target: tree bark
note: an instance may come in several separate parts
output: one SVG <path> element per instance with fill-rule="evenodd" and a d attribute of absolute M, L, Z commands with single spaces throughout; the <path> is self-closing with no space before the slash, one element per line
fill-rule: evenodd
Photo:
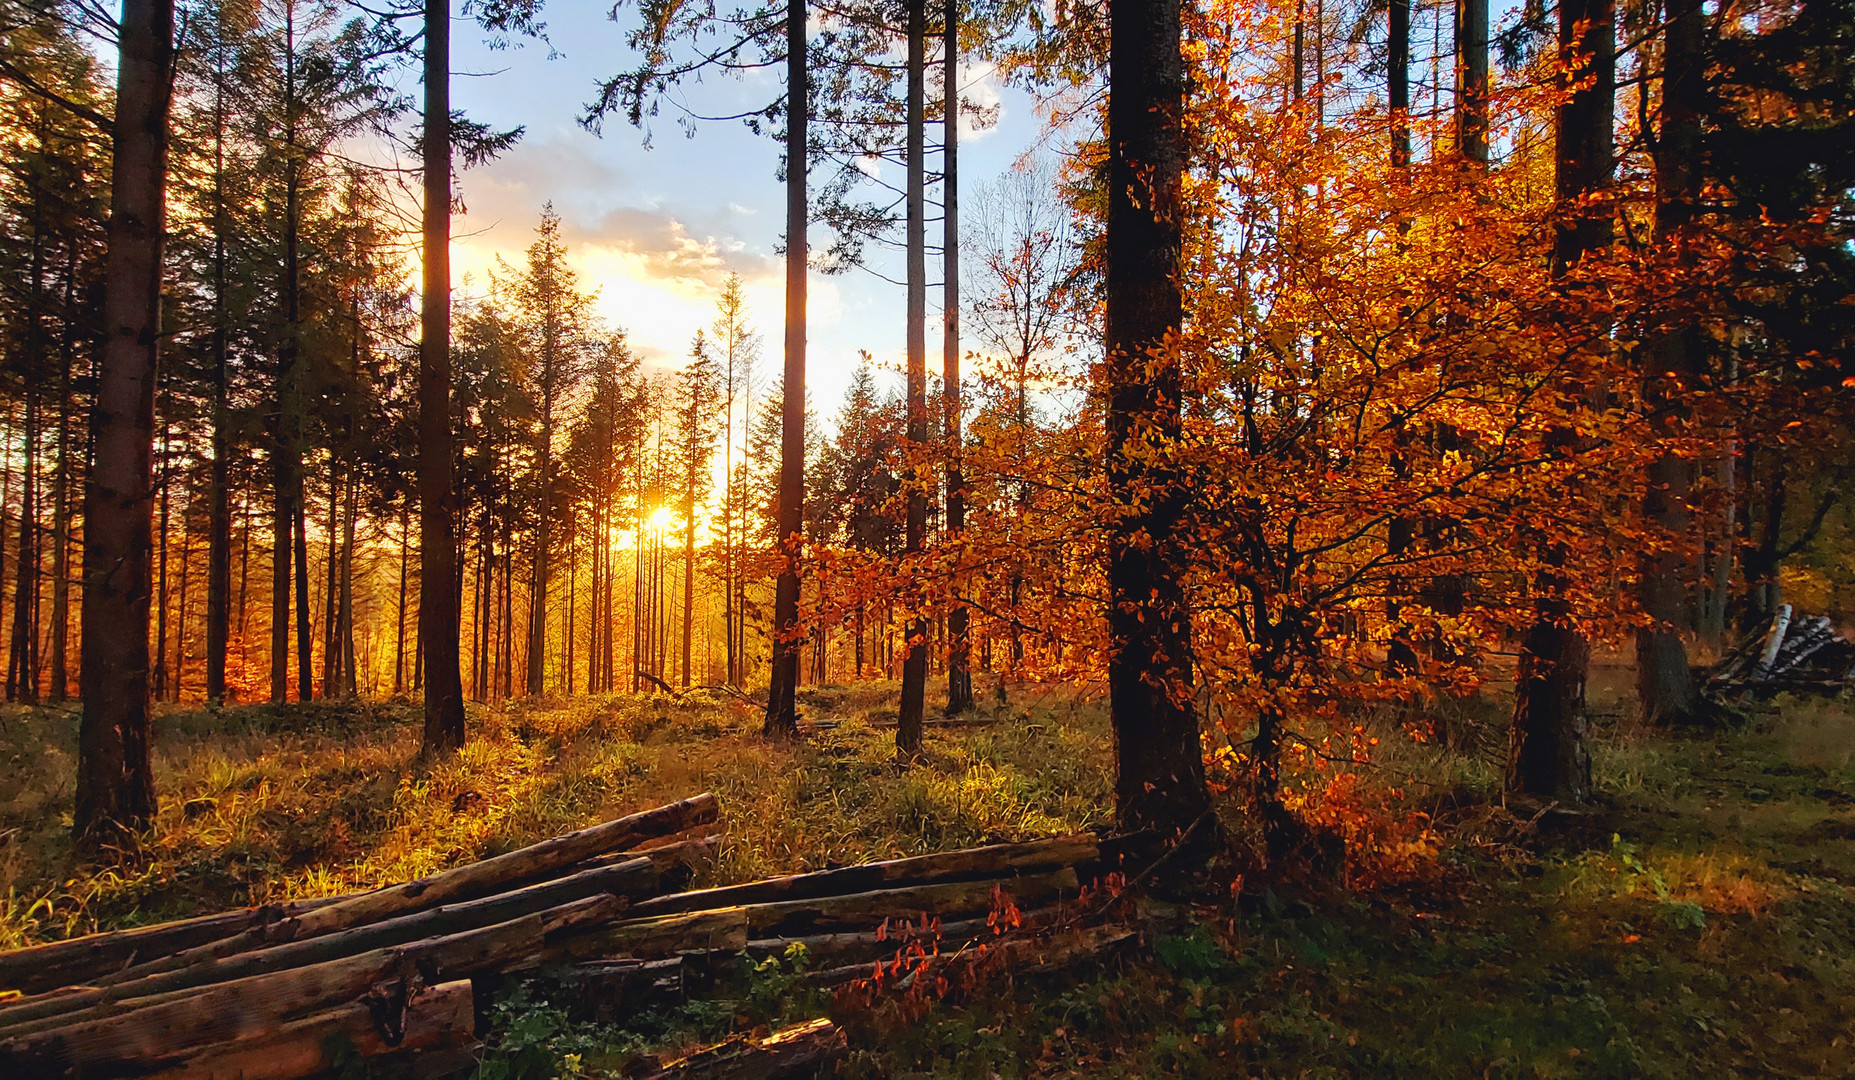
<path fill-rule="evenodd" d="M 808 217 L 807 178 L 809 166 L 807 136 L 809 93 L 806 59 L 806 5 L 804 0 L 787 0 L 787 127 L 786 150 L 787 218 L 785 337 L 778 522 L 781 563 L 775 589 L 770 687 L 763 732 L 770 737 L 788 737 L 797 733 L 796 698 L 801 642 L 797 640 L 804 493 L 805 433 L 806 290 Z"/>
<path fill-rule="evenodd" d="M 923 550 L 926 522 L 926 499 L 918 460 L 927 438 L 925 347 L 926 293 L 925 266 L 925 97 L 926 0 L 907 0 L 906 201 L 906 434 L 911 462 L 908 468 L 904 552 L 909 557 Z M 927 626 L 924 614 L 916 610 L 906 623 L 897 736 L 897 751 L 908 756 L 921 749 L 927 662 Z"/>
<path fill-rule="evenodd" d="M 1643 516 L 1662 534 L 1643 560 L 1641 594 L 1644 611 L 1652 623 L 1637 632 L 1637 685 L 1641 715 L 1654 722 L 1681 726 L 1698 720 L 1702 703 L 1689 666 L 1683 628 L 1690 624 L 1689 571 L 1693 562 L 1684 556 L 1691 525 L 1692 463 L 1672 449 L 1661 449 L 1649 466 Z M 1705 96 L 1703 47 L 1704 17 L 1699 0 L 1668 0 L 1663 41 L 1662 122 L 1654 153 L 1656 185 L 1655 240 L 1664 250 L 1682 244 L 1698 193 L 1696 161 Z M 1645 346 L 1644 405 L 1653 412 L 1653 431 L 1667 440 L 1687 414 L 1681 403 L 1684 381 L 1698 373 L 1702 343 L 1688 324 L 1665 329 Z"/>
<path fill-rule="evenodd" d="M 1406 169 L 1411 165 L 1410 108 L 1409 77 L 1411 0 L 1390 0 L 1388 16 L 1388 103 L 1391 140 L 1391 163 L 1395 169 Z"/>
<path fill-rule="evenodd" d="M 110 832 L 139 830 L 153 818 L 156 802 L 150 758 L 149 633 L 149 563 L 152 522 L 152 454 L 158 370 L 168 131 L 174 57 L 172 0 L 124 0 L 121 13 L 110 215 L 105 273 L 104 334 L 92 426 L 95 460 L 86 480 L 81 695 L 85 703 L 79 737 L 74 829 L 79 838 L 102 839 Z"/>
<path fill-rule="evenodd" d="M 1466 162 L 1483 167 L 1489 163 L 1488 127 L 1489 53 L 1489 0 L 1457 0 L 1456 36 L 1458 101 L 1455 116 L 1457 148 Z"/>
<path fill-rule="evenodd" d="M 292 1080 L 329 1073 L 345 1065 L 343 1050 L 367 1058 L 389 1055 L 418 1054 L 464 1046 L 474 1040 L 474 1000 L 471 980 L 461 979 L 414 992 L 404 1003 L 403 1012 L 391 1013 L 394 1039 L 383 1033 L 377 1015 L 381 1003 L 370 998 L 285 1024 L 277 1030 L 212 1046 L 149 1078 L 153 1080 Z"/>
<path fill-rule="evenodd" d="M 1586 740 L 1585 688 L 1590 651 L 1565 594 L 1570 587 L 1569 554 L 1561 540 L 1545 540 L 1534 584 L 1535 621 L 1522 641 L 1505 783 L 1509 792 L 1573 803 L 1583 803 L 1590 795 L 1590 761 Z M 1611 0 L 1567 0 L 1560 5 L 1559 44 L 1573 66 L 1578 86 L 1557 112 L 1555 193 L 1562 206 L 1572 207 L 1610 185 L 1614 174 L 1612 123 L 1614 108 L 1614 8 Z M 1587 254 L 1607 247 L 1613 234 L 1609 209 L 1601 206 L 1577 208 L 1557 229 L 1552 268 L 1559 278 Z M 1567 429 L 1552 433 L 1552 453 L 1576 453 L 1577 433 Z"/>
<path fill-rule="evenodd" d="M 965 526 L 965 488 L 961 462 L 963 453 L 959 267 L 958 197 L 959 49 L 959 0 L 947 0 L 944 17 L 944 108 L 943 247 L 944 271 L 943 352 L 943 385 L 948 462 L 946 480 L 946 525 L 949 541 L 958 551 Z M 973 705 L 969 626 L 970 614 L 958 598 L 959 578 L 954 578 L 954 601 L 948 616 L 948 696 L 946 713 L 951 716 L 970 711 Z"/>
<path fill-rule="evenodd" d="M 450 417 L 450 273 L 451 145 L 449 87 L 449 12 L 447 0 L 425 0 L 423 273 L 419 389 L 420 451 L 418 469 L 421 520 L 420 647 L 424 682 L 424 747 L 429 751 L 452 751 L 462 746 L 465 738 L 463 699 L 459 663 L 459 633 L 452 433 Z"/>
<path fill-rule="evenodd" d="M 1093 835 L 1083 834 L 1024 843 L 995 845 L 793 875 L 737 885 L 663 895 L 635 904 L 630 913 L 637 917 L 779 901 L 808 899 L 905 886 L 932 884 L 1058 869 L 1096 860 L 1100 852 Z"/>
<path fill-rule="evenodd" d="M 1185 495 L 1172 471 L 1149 463 L 1146 447 L 1162 447 L 1179 437 L 1181 372 L 1175 349 L 1184 311 L 1179 275 L 1182 246 L 1182 185 L 1186 153 L 1184 125 L 1185 74 L 1181 48 L 1181 10 L 1178 0 L 1109 0 L 1108 206 L 1106 228 L 1106 379 L 1109 491 L 1114 513 L 1108 546 L 1109 697 L 1116 742 L 1116 810 L 1123 828 L 1177 832 L 1193 825 L 1208 809 L 1198 719 L 1193 706 L 1191 620 L 1174 548 Z"/>

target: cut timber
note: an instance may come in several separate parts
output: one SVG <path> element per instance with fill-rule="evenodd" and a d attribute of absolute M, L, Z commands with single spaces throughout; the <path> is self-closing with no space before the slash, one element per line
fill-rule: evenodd
<path fill-rule="evenodd" d="M 546 960 L 581 960 L 621 956 L 664 956 L 691 950 L 744 950 L 750 937 L 765 938 L 801 929 L 816 931 L 865 928 L 890 919 L 911 921 L 923 916 L 938 917 L 986 911 L 993 906 L 995 890 L 1004 890 L 1015 903 L 1038 904 L 1077 889 L 1078 879 L 1072 868 L 1013 879 L 936 884 L 728 908 L 623 921 L 551 943 Z"/>
<path fill-rule="evenodd" d="M 576 961 L 626 956 L 644 958 L 672 956 L 681 952 L 706 950 L 739 951 L 745 948 L 748 938 L 748 917 L 745 909 L 730 908 L 721 910 L 676 914 L 647 919 L 621 922 L 585 933 L 568 936 L 550 946 L 545 956 L 547 961 Z"/>
<path fill-rule="evenodd" d="M 598 896 L 488 927 L 309 966 L 246 978 L 200 990 L 180 991 L 138 1000 L 127 1007 L 102 1006 L 62 1019 L 61 1026 L 30 1032 L 7 1032 L 0 1042 L 0 1075 L 38 1076 L 74 1070 L 91 1078 L 116 1069 L 142 1069 L 186 1049 L 252 1036 L 275 1028 L 281 1020 L 302 1016 L 358 997 L 381 985 L 432 985 L 476 972 L 505 969 L 540 954 L 547 933 L 607 921 L 619 906 L 614 897 Z"/>
<path fill-rule="evenodd" d="M 1000 877 L 1026 872 L 1051 870 L 1097 860 L 1098 848 L 1094 835 L 1081 834 L 1025 843 L 1004 844 L 859 865 L 653 898 L 635 905 L 632 914 L 638 916 L 833 896 L 906 886 Z"/>
<path fill-rule="evenodd" d="M 751 905 L 743 907 L 753 937 L 767 937 L 801 928 L 818 931 L 867 927 L 889 918 L 912 919 L 921 916 L 964 915 L 992 908 L 995 888 L 1004 891 L 1019 905 L 1039 904 L 1078 890 L 1078 879 L 1074 869 L 1066 867 L 1056 871 L 1003 880 L 989 880 L 923 885 L 834 896 Z"/>
<path fill-rule="evenodd" d="M 677 956 L 664 959 L 624 959 L 591 961 L 556 970 L 543 977 L 564 992 L 556 996 L 546 996 L 546 1000 L 571 1002 L 575 1016 L 602 1023 L 628 1022 L 643 1010 L 677 1004 L 685 999 L 685 977 L 683 957 Z"/>
<path fill-rule="evenodd" d="M 545 877 L 593 857 L 633 845 L 647 838 L 675 833 L 715 818 L 719 810 L 713 794 L 703 794 L 409 882 L 368 892 L 195 949 L 176 954 L 97 982 L 104 985 L 289 941 L 299 941 L 451 903 L 497 893 L 517 884 Z"/>
<path fill-rule="evenodd" d="M 1102 926 L 1054 936 L 1012 936 L 936 953 L 930 950 L 909 957 L 898 950 L 885 960 L 842 966 L 809 974 L 806 980 L 819 987 L 832 987 L 860 981 L 870 982 L 872 989 L 906 990 L 922 977 L 946 978 L 953 987 L 968 987 L 995 973 L 1025 974 L 1060 969 L 1097 957 L 1137 938 L 1136 931 L 1120 926 Z"/>
<path fill-rule="evenodd" d="M 977 942 L 990 941 L 1000 936 L 988 917 L 946 922 L 896 920 L 877 931 L 844 932 L 773 938 L 762 938 L 748 941 L 745 952 L 752 958 L 782 957 L 795 946 L 803 948 L 812 966 L 817 967 L 819 961 L 829 960 L 841 963 L 891 957 L 909 942 L 917 941 L 943 952 L 953 951 Z M 1017 926 L 1008 930 L 1024 933 L 1051 927 L 1072 914 L 1058 905 L 1021 912 Z"/>
<path fill-rule="evenodd" d="M 445 983 L 413 995 L 397 1010 L 391 1002 L 367 1001 L 347 1005 L 283 1025 L 279 1029 L 207 1048 L 154 1075 L 153 1080 L 294 1080 L 332 1070 L 339 1065 L 343 1050 L 368 1059 L 394 1053 L 427 1052 L 465 1046 L 474 1041 L 474 1003 L 469 979 Z M 397 1040 L 382 1032 L 377 1013 L 386 1013 L 389 1033 L 398 1028 Z"/>
<path fill-rule="evenodd" d="M 820 1018 L 783 1029 L 757 1041 L 740 1036 L 670 1063 L 651 1080 L 785 1080 L 816 1075 L 848 1051 L 844 1034 L 829 1019 Z"/>
<path fill-rule="evenodd" d="M 105 1001 L 120 1002 L 328 961 L 370 950 L 485 927 L 596 895 L 644 895 L 655 888 L 657 873 L 649 858 L 638 858 L 614 866 L 594 869 L 498 895 L 434 909 L 336 933 L 218 959 L 206 959 L 181 968 L 113 983 L 109 986 L 44 995 L 0 1008 L 0 1034 L 29 1021 L 84 1009 Z"/>
<path fill-rule="evenodd" d="M 335 903 L 345 896 L 294 901 L 235 910 L 149 926 L 84 936 L 30 947 L 0 954 L 0 988 L 35 993 L 96 979 L 146 959 L 204 945 Z"/>

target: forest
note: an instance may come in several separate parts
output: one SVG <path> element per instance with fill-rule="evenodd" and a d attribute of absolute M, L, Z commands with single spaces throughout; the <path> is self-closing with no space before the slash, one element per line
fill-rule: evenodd
<path fill-rule="evenodd" d="M 774 167 L 724 160 L 703 181 L 784 198 L 777 239 L 758 250 L 784 306 L 756 308 L 754 272 L 710 273 L 674 356 L 633 332 L 664 312 L 623 308 L 548 190 L 483 274 L 457 270 L 474 176 L 540 152 L 533 136 L 457 107 L 469 57 L 564 44 L 542 0 L 0 0 L 0 623 L 7 663 L 0 739 L 0 1073 L 30 1077 L 1627 1076 L 1855 1075 L 1855 341 L 1855 5 L 1848 0 L 1077 0 L 791 0 L 771 6 L 617 0 L 618 40 L 563 121 L 648 163 L 663 139 L 726 131 L 767 144 Z M 857 281 L 880 300 L 856 357 L 820 347 L 820 284 Z M 1003 116 L 1027 101 L 1037 131 L 1002 158 Z"/>

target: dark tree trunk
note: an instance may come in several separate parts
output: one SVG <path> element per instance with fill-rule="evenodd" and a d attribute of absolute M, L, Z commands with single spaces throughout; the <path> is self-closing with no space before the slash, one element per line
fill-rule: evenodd
<path fill-rule="evenodd" d="M 424 682 L 424 746 L 431 751 L 455 750 L 464 744 L 465 722 L 459 662 L 459 636 L 452 431 L 450 417 L 450 275 L 451 143 L 449 91 L 449 12 L 446 0 L 425 0 L 423 273 L 419 391 L 420 453 L 418 471 L 421 512 L 420 650 Z"/>
<path fill-rule="evenodd" d="M 1109 493 L 1116 515 L 1108 539 L 1109 692 L 1117 762 L 1117 813 L 1123 828 L 1173 832 L 1193 826 L 1208 808 L 1199 727 L 1192 701 L 1191 624 L 1174 548 L 1183 498 L 1176 475 L 1150 464 L 1140 445 L 1175 440 L 1180 430 L 1180 370 L 1174 349 L 1184 313 L 1180 282 L 1185 81 L 1179 0 L 1109 0 L 1108 206 L 1106 228 L 1106 377 Z"/>
<path fill-rule="evenodd" d="M 1489 47 L 1489 0 L 1457 0 L 1456 36 L 1458 101 L 1455 115 L 1457 147 L 1466 162 L 1485 167 L 1489 161 L 1488 131 Z"/>
<path fill-rule="evenodd" d="M 808 168 L 807 129 L 809 98 L 806 64 L 806 6 L 803 0 L 789 0 L 787 19 L 787 125 L 786 148 L 787 217 L 785 342 L 778 525 L 781 566 L 776 583 L 770 687 L 764 730 L 768 736 L 787 736 L 797 733 L 796 694 L 801 643 L 797 639 L 800 546 L 802 542 L 805 447 L 804 417 L 806 340 L 806 295 L 808 202 L 806 193 Z"/>
<path fill-rule="evenodd" d="M 21 521 L 15 569 L 16 578 L 6 693 L 7 699 L 35 705 L 38 700 L 38 611 L 39 575 L 42 565 L 39 550 L 38 460 L 37 446 L 40 436 L 38 393 L 29 385 L 25 392 L 24 450 L 20 501 Z M 36 306 L 38 289 L 35 275 L 32 304 Z M 29 330 L 28 337 L 36 338 L 37 334 Z M 31 361 L 35 367 L 38 358 L 35 354 Z"/>
<path fill-rule="evenodd" d="M 1565 596 L 1571 583 L 1565 546 L 1547 538 L 1540 556 L 1541 567 L 1535 578 L 1535 622 L 1522 641 L 1506 777 L 1507 791 L 1573 803 L 1584 802 L 1590 795 L 1590 762 L 1586 743 L 1585 686 L 1590 653 Z M 1579 87 L 1557 111 L 1555 194 L 1563 207 L 1609 187 L 1614 173 L 1612 122 L 1614 110 L 1614 10 L 1610 0 L 1565 0 L 1560 7 L 1559 47 L 1578 67 Z M 1608 208 L 1597 207 L 1581 211 L 1559 226 L 1553 256 L 1554 275 L 1562 275 L 1587 254 L 1608 246 L 1613 233 Z M 1554 433 L 1554 453 L 1576 453 L 1578 439 L 1573 431 Z"/>
<path fill-rule="evenodd" d="M 1689 665 L 1683 630 L 1691 621 L 1688 582 L 1691 563 L 1680 550 L 1688 542 L 1693 463 L 1671 449 L 1660 451 L 1648 470 L 1643 516 L 1660 530 L 1662 545 L 1645 556 L 1640 600 L 1652 624 L 1637 631 L 1637 685 L 1642 716 L 1657 723 L 1684 724 L 1698 720 L 1701 702 Z M 1702 42 L 1704 18 L 1699 0 L 1669 0 L 1664 34 L 1662 124 L 1654 149 L 1657 192 L 1655 238 L 1661 246 L 1681 244 L 1697 196 L 1695 160 L 1705 93 Z M 1644 398 L 1646 407 L 1656 412 L 1656 431 L 1667 439 L 1686 415 L 1680 404 L 1681 382 L 1699 372 L 1702 343 L 1689 326 L 1668 327 L 1645 346 Z"/>
<path fill-rule="evenodd" d="M 965 493 L 962 469 L 962 395 L 961 372 L 957 151 L 960 95 L 958 77 L 959 39 L 959 0 L 947 0 L 944 18 L 944 120 L 943 235 L 944 281 L 943 393 L 945 398 L 945 435 L 948 453 L 946 526 L 950 543 L 958 550 L 965 523 Z M 971 710 L 974 704 L 970 663 L 969 611 L 958 600 L 959 580 L 954 585 L 956 598 L 948 616 L 948 697 L 946 711 L 951 717 Z"/>
<path fill-rule="evenodd" d="M 53 483 L 52 564 L 52 609 L 49 628 L 50 644 L 50 701 L 66 701 L 69 693 L 68 647 L 69 627 L 69 579 L 71 447 L 70 427 L 73 408 L 71 393 L 72 370 L 76 363 L 75 347 L 77 315 L 75 300 L 77 262 L 74 249 L 67 259 L 64 304 L 64 321 L 61 370 L 58 395 L 59 407 L 55 471 Z"/>
<path fill-rule="evenodd" d="M 1394 168 L 1407 168 L 1411 161 L 1409 70 L 1411 0 L 1390 0 L 1388 19 L 1388 103 L 1391 140 L 1391 161 Z"/>
<path fill-rule="evenodd" d="M 300 466 L 297 471 L 293 487 L 295 553 L 294 559 L 298 701 L 309 701 L 314 697 L 313 648 L 306 527 L 307 509 L 307 495 Z"/>
<path fill-rule="evenodd" d="M 907 300 L 906 435 L 913 458 L 927 439 L 925 348 L 926 295 L 925 260 L 925 66 L 927 0 L 907 0 L 907 85 L 906 276 Z M 897 749 L 904 754 L 917 753 L 921 747 L 927 667 L 927 628 L 924 616 L 917 612 L 906 624 L 897 737 Z M 918 468 L 909 467 L 904 550 L 907 555 L 919 553 L 924 546 L 927 504 Z"/>
<path fill-rule="evenodd" d="M 226 247 L 228 228 L 223 187 L 225 114 L 222 87 L 224 72 L 217 71 L 214 102 L 213 279 L 214 327 L 212 337 L 213 379 L 212 423 L 212 460 L 210 476 L 208 541 L 209 553 L 206 613 L 206 698 L 211 703 L 223 703 L 226 698 L 226 669 L 230 622 L 231 550 L 230 471 L 232 439 L 229 393 L 230 378 L 228 320 L 226 302 L 228 253 Z"/>
<path fill-rule="evenodd" d="M 84 704 L 79 739 L 74 828 L 79 838 L 96 839 L 118 830 L 137 831 L 153 818 L 156 799 L 152 777 L 148 647 L 152 510 L 152 455 L 158 370 L 169 107 L 172 93 L 174 8 L 171 0 L 124 0 L 121 11 L 108 250 L 105 272 L 104 334 L 92 426 L 95 457 L 86 480 L 81 694 Z"/>

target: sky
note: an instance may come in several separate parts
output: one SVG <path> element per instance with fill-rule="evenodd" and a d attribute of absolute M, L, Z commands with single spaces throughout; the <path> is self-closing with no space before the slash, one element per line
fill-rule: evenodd
<path fill-rule="evenodd" d="M 733 121 L 706 123 L 690 138 L 667 114 L 655 121 L 647 150 L 643 132 L 617 117 L 608 121 L 600 138 L 577 123 L 599 80 L 631 65 L 625 26 L 606 19 L 604 3 L 548 5 L 548 42 L 500 51 L 487 47 L 474 24 L 460 19 L 453 32 L 453 106 L 499 129 L 524 126 L 522 141 L 495 163 L 463 172 L 459 188 L 468 211 L 454 222 L 453 283 L 460 297 L 480 293 L 497 256 L 518 266 L 544 205 L 551 202 L 561 218 L 570 260 L 607 321 L 623 329 L 648 366 L 680 367 L 696 331 L 711 323 L 720 286 L 730 272 L 740 273 L 762 343 L 761 386 L 770 386 L 782 361 L 784 261 L 777 251 L 784 225 L 784 187 L 776 179 L 780 146 Z M 855 268 L 841 275 L 810 274 L 808 385 L 813 406 L 824 419 L 834 413 L 859 362 L 859 349 L 872 353 L 879 368 L 899 368 L 905 349 L 904 289 Z M 983 69 L 969 73 L 963 94 L 999 106 L 997 125 L 988 131 L 962 130 L 960 166 L 963 198 L 1002 175 L 1039 138 L 1043 128 L 1031 97 L 1000 85 Z M 690 104 L 717 115 L 764 102 L 782 93 L 784 67 L 735 79 L 712 80 L 689 90 Z M 874 269 L 898 282 L 904 276 L 900 257 L 884 252 L 873 256 Z M 930 255 L 930 328 L 938 327 L 940 265 Z M 939 366 L 938 330 L 930 330 L 930 368 Z M 939 222 L 930 221 L 930 246 L 937 246 Z"/>

